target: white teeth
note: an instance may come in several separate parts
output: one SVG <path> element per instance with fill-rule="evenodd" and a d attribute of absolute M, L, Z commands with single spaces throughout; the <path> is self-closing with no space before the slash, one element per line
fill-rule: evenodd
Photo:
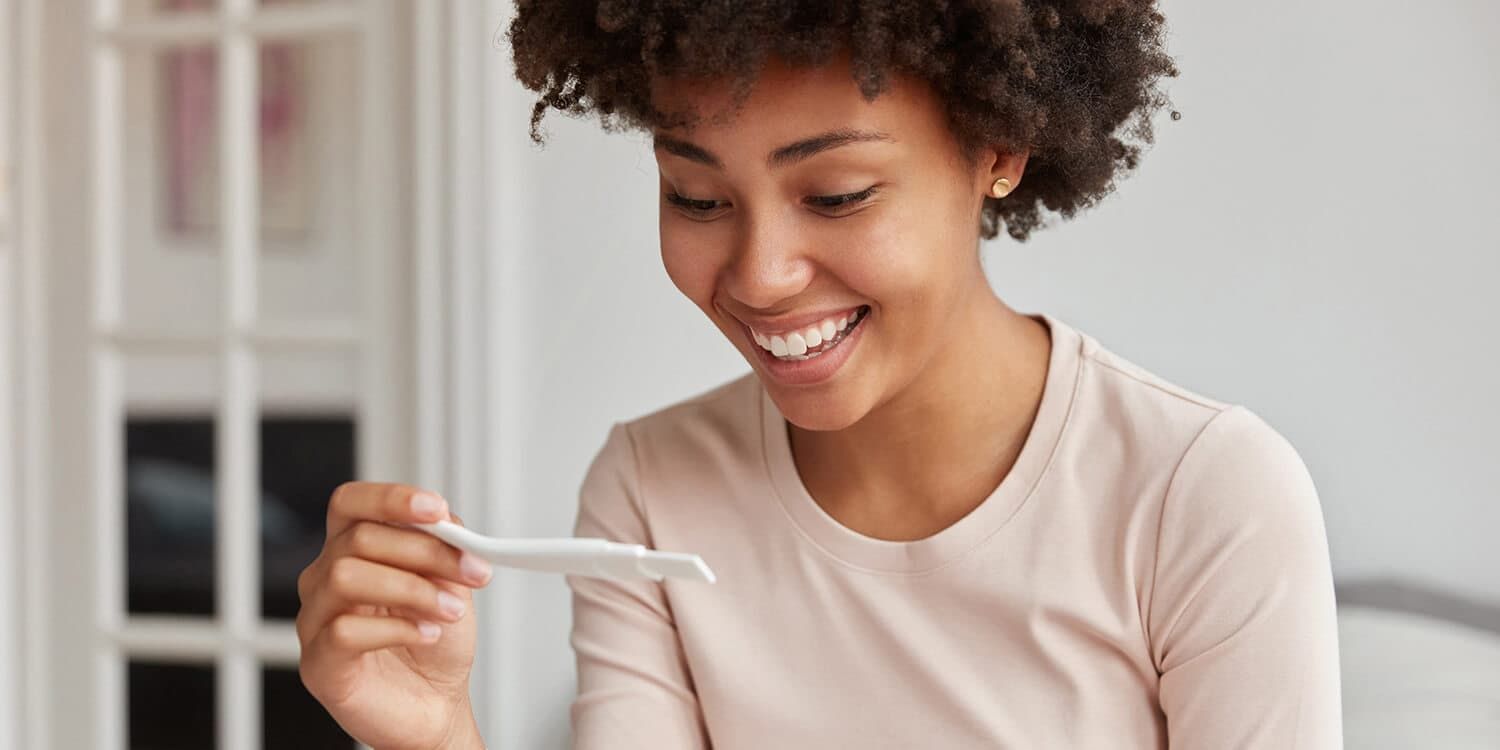
<path fill-rule="evenodd" d="M 802 360 L 821 355 L 821 351 L 811 351 L 827 344 L 832 341 L 859 319 L 857 313 L 836 319 L 826 319 L 805 329 L 782 335 L 766 335 L 751 329 L 752 337 L 757 344 L 777 357 Z"/>

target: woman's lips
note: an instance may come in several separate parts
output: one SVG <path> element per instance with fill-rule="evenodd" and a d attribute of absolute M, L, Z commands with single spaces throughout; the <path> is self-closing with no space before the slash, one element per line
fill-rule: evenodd
<path fill-rule="evenodd" d="M 832 349 L 857 321 L 861 311 L 868 309 L 862 306 L 851 311 L 846 311 L 817 320 L 813 320 L 811 324 L 773 334 L 750 327 L 751 338 L 762 348 L 781 358 L 812 357 L 823 351 Z"/>
<path fill-rule="evenodd" d="M 764 319 L 752 317 L 737 318 L 759 336 L 766 337 L 780 335 L 784 337 L 789 334 L 803 332 L 822 327 L 824 323 L 836 323 L 852 319 L 866 305 L 855 305 L 818 312 L 781 316 L 774 319 Z"/>
<path fill-rule="evenodd" d="M 831 345 L 821 340 L 811 350 L 804 348 L 802 354 L 793 354 L 797 347 L 787 345 L 784 338 L 780 343 L 773 338 L 769 343 L 778 352 L 787 347 L 785 355 L 779 356 L 760 342 L 768 338 L 745 326 L 746 333 L 762 364 L 762 369 L 775 381 L 785 385 L 808 385 L 822 382 L 832 377 L 850 357 L 866 327 L 871 309 L 867 306 L 861 306 L 841 330 L 835 330 Z M 819 335 L 827 328 L 820 326 Z M 837 320 L 832 323 L 837 327 Z"/>

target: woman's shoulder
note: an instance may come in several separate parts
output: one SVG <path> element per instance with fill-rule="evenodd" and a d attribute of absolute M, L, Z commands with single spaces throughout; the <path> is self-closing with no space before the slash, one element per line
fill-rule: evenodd
<path fill-rule="evenodd" d="M 1258 463 L 1263 470 L 1268 462 L 1288 471 L 1302 469 L 1300 458 L 1286 437 L 1249 405 L 1204 394 L 1125 358 L 1086 334 L 1080 334 L 1080 376 L 1071 419 L 1077 431 L 1133 447 L 1127 453 L 1139 457 L 1155 456 L 1161 469 L 1179 470 L 1189 454 L 1222 449 L 1228 453 L 1224 462 Z"/>
<path fill-rule="evenodd" d="M 1248 513 L 1262 512 L 1271 495 L 1305 512 L 1308 498 L 1316 498 L 1305 462 L 1288 438 L 1250 405 L 1207 396 L 1134 363 L 1083 334 L 1080 351 L 1083 362 L 1073 418 L 1083 444 L 1096 448 L 1103 445 L 1125 446 L 1117 454 L 1132 457 L 1131 471 L 1165 478 L 1172 494 L 1193 496 L 1196 504 L 1214 506 L 1209 515 L 1223 515 L 1230 498 L 1244 498 L 1247 493 L 1260 499 L 1241 508 Z"/>
<path fill-rule="evenodd" d="M 1172 405 L 1180 405 L 1184 410 L 1207 417 L 1230 408 L 1233 404 L 1205 394 L 1168 378 L 1119 354 L 1088 334 L 1080 333 L 1080 353 L 1085 367 L 1093 369 L 1092 385 L 1104 389 L 1115 398 L 1145 406 L 1157 405 L 1159 401 Z"/>

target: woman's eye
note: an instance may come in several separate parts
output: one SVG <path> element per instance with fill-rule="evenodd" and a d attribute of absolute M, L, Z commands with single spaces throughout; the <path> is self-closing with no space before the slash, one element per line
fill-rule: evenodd
<path fill-rule="evenodd" d="M 872 186 L 858 192 L 832 196 L 815 196 L 808 199 L 809 203 L 822 208 L 843 208 L 859 204 L 867 200 L 876 192 L 876 187 Z"/>
<path fill-rule="evenodd" d="M 703 214 L 709 213 L 719 206 L 719 201 L 687 198 L 674 192 L 669 192 L 665 196 L 669 203 L 684 209 L 690 213 Z"/>
<path fill-rule="evenodd" d="M 858 192 L 831 196 L 813 196 L 806 199 L 807 203 L 817 208 L 830 209 L 842 209 L 856 206 L 868 200 L 877 191 L 875 185 Z M 703 217 L 726 205 L 723 201 L 689 198 L 674 192 L 669 192 L 664 195 L 668 202 L 690 214 Z"/>

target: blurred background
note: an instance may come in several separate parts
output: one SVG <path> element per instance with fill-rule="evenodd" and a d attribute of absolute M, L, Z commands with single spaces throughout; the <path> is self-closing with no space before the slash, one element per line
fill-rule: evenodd
<path fill-rule="evenodd" d="M 319 550 L 327 494 L 345 478 L 410 481 L 443 491 L 469 524 L 503 536 L 568 534 L 582 473 L 610 426 L 739 376 L 748 366 L 668 281 L 657 258 L 655 166 L 646 139 L 551 115 L 545 150 L 526 139 L 532 97 L 515 83 L 500 33 L 512 9 L 500 0 L 0 0 L 0 748 L 352 748 L 296 677 L 295 575 Z M 1492 220 L 1500 189 L 1500 6 L 1484 0 L 1278 0 L 1232 5 L 1165 0 L 1171 49 L 1184 73 L 1168 86 L 1183 120 L 1159 119 L 1156 146 L 1104 204 L 1023 244 L 997 239 L 983 249 L 993 285 L 1015 308 L 1054 313 L 1141 365 L 1199 392 L 1255 409 L 1297 445 L 1319 486 L 1338 586 L 1348 748 L 1500 748 L 1500 355 L 1500 238 Z M 479 598 L 483 629 L 475 699 L 492 748 L 564 748 L 573 682 L 567 588 L 558 577 L 503 571 Z"/>

